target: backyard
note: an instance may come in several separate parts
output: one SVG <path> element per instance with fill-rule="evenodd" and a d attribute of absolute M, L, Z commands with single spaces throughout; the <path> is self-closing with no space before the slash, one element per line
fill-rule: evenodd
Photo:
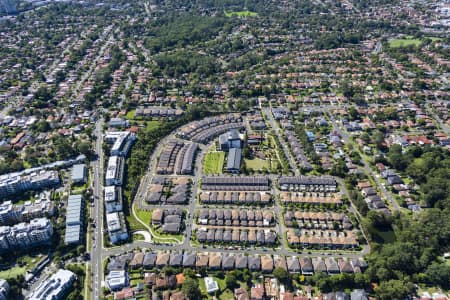
<path fill-rule="evenodd" d="M 268 135 L 264 141 L 259 145 L 249 147 L 250 151 L 250 156 L 244 159 L 246 170 L 254 172 L 264 172 L 275 173 L 279 172 L 280 163 L 278 157 L 277 149 L 277 145 L 274 140 L 272 136 Z"/>
<path fill-rule="evenodd" d="M 217 277 L 213 277 L 214 280 L 216 280 L 219 286 L 218 297 L 218 299 L 223 300 L 235 299 L 234 298 L 234 292 L 226 287 L 226 282 L 225 278 L 221 279 Z M 207 299 L 213 299 L 215 295 L 211 295 L 207 294 L 205 285 L 204 278 L 200 278 L 198 279 L 199 283 L 199 286 L 203 296 L 207 297 Z M 248 289 L 247 284 L 243 282 L 239 281 L 238 280 L 238 285 L 243 288 Z"/>

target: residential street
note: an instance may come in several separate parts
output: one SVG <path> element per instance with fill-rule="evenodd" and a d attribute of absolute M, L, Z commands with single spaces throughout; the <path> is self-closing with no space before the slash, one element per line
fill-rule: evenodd
<path fill-rule="evenodd" d="M 151 205 L 146 203 L 147 189 L 154 176 L 161 176 L 156 174 L 156 164 L 166 141 L 176 138 L 174 132 L 163 139 L 152 154 L 149 161 L 148 170 L 142 179 L 133 203 L 136 209 L 152 210 L 158 208 L 181 208 L 187 211 L 185 223 L 186 227 L 182 244 L 173 242 L 163 243 L 153 241 L 149 242 L 143 241 L 135 241 L 127 244 L 105 249 L 102 244 L 102 235 L 101 228 L 103 228 L 102 187 L 103 169 L 101 165 L 103 158 L 101 138 L 97 138 L 96 149 L 100 159 L 92 164 L 94 171 L 94 191 L 95 199 L 94 214 L 97 224 L 95 229 L 92 252 L 93 276 L 93 298 L 99 297 L 103 283 L 102 261 L 109 256 L 121 254 L 139 248 L 168 251 L 173 250 L 236 253 L 261 254 L 274 254 L 290 256 L 326 257 L 332 255 L 342 255 L 349 258 L 358 258 L 368 253 L 371 248 L 367 245 L 363 245 L 363 250 L 359 252 L 339 251 L 295 251 L 287 249 L 283 237 L 286 230 L 282 220 L 282 213 L 283 209 L 276 200 L 267 209 L 274 211 L 277 225 L 272 228 L 276 231 L 280 242 L 276 248 L 264 247 L 250 247 L 246 248 L 237 246 L 224 247 L 203 245 L 195 246 L 190 243 L 193 231 L 198 226 L 193 222 L 196 209 L 204 207 L 211 208 L 229 208 L 233 206 L 213 205 L 199 205 L 197 199 L 200 178 L 202 177 L 202 163 L 204 156 L 211 145 L 200 145 L 200 149 L 195 162 L 194 175 L 188 177 L 192 180 L 191 195 L 187 205 Z M 274 128 L 295 175 L 301 175 L 291 154 L 281 135 L 281 131 L 269 110 L 264 110 L 271 127 Z M 333 118 L 335 129 L 339 131 L 345 141 L 349 141 L 348 135 L 342 131 Z M 98 120 L 96 126 L 95 136 L 101 137 L 102 121 Z M 274 199 L 278 199 L 278 189 L 273 187 L 271 191 Z M 266 176 L 273 181 L 278 179 L 280 175 L 271 174 Z M 342 181 L 337 178 L 343 193 L 347 193 Z M 349 208 L 355 214 L 359 215 L 353 206 Z M 364 165 L 367 172 L 372 172 L 368 166 Z M 178 175 L 164 175 L 168 178 Z M 325 110 L 330 108 L 321 108 Z"/>

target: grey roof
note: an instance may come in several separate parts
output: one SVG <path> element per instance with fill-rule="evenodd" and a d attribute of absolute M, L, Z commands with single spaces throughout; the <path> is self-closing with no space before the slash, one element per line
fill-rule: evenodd
<path fill-rule="evenodd" d="M 326 264 L 328 273 L 339 273 L 340 271 L 338 264 L 334 258 L 330 257 L 326 259 Z"/>
<path fill-rule="evenodd" d="M 351 293 L 351 300 L 366 300 L 368 299 L 367 294 L 363 289 L 356 289 L 358 290 L 353 290 Z"/>
<path fill-rule="evenodd" d="M 68 198 L 68 202 L 66 210 L 66 220 L 65 239 L 65 243 L 68 244 L 77 243 L 81 242 L 81 227 L 83 222 L 84 214 L 83 206 L 84 206 L 83 200 L 81 195 L 70 195 Z"/>
<path fill-rule="evenodd" d="M 193 253 L 184 252 L 183 257 L 183 262 L 182 262 L 184 267 L 194 267 L 196 262 L 196 255 L 197 254 Z"/>
<path fill-rule="evenodd" d="M 233 148 L 231 149 L 230 149 L 227 161 L 227 170 L 238 170 L 240 169 L 242 154 L 242 150 L 239 148 Z"/>
<path fill-rule="evenodd" d="M 86 165 L 84 164 L 77 164 L 75 165 L 74 165 L 72 170 L 72 174 L 71 176 L 73 181 L 80 181 L 85 180 L 86 172 Z"/>
<path fill-rule="evenodd" d="M 299 261 L 297 257 L 288 257 L 287 260 L 287 267 L 289 272 L 300 272 L 301 270 Z"/>
<path fill-rule="evenodd" d="M 144 267 L 153 267 L 155 264 L 157 256 L 157 253 L 153 252 L 147 252 L 144 257 L 143 264 Z"/>
<path fill-rule="evenodd" d="M 301 176 L 284 176 L 279 179 L 279 184 L 282 185 L 327 185 L 336 186 L 336 181 L 331 177 L 323 177 Z"/>
<path fill-rule="evenodd" d="M 235 268 L 238 269 L 242 269 L 247 268 L 248 264 L 248 257 L 242 254 L 241 255 L 237 255 L 235 261 Z"/>
<path fill-rule="evenodd" d="M 313 261 L 314 269 L 315 272 L 327 272 L 327 267 L 323 259 L 317 259 Z"/>
<path fill-rule="evenodd" d="M 173 252 L 170 254 L 169 265 L 172 266 L 181 266 L 183 258 L 183 255 L 179 252 Z"/>
<path fill-rule="evenodd" d="M 235 262 L 235 258 L 234 254 L 229 253 L 225 253 L 223 256 L 222 261 L 222 268 L 225 270 L 230 270 L 234 269 Z"/>
<path fill-rule="evenodd" d="M 202 230 L 198 230 L 196 233 L 196 237 L 199 242 L 203 242 L 206 241 L 207 236 L 207 232 Z"/>
<path fill-rule="evenodd" d="M 256 255 L 254 256 L 249 256 L 248 259 L 248 267 L 250 271 L 260 271 L 261 269 L 261 260 L 260 256 Z"/>
<path fill-rule="evenodd" d="M 304 257 L 300 259 L 300 263 L 302 271 L 302 273 L 313 273 L 314 271 L 314 270 L 311 258 L 307 257 Z"/>
<path fill-rule="evenodd" d="M 66 244 L 79 243 L 81 242 L 81 226 L 79 225 L 70 225 L 66 227 L 65 234 L 65 242 Z"/>

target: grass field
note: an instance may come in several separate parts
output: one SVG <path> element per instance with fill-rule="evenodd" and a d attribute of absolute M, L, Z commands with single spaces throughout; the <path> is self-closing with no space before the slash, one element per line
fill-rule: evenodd
<path fill-rule="evenodd" d="M 255 158 L 251 159 L 244 159 L 247 169 L 251 169 L 255 171 L 262 171 L 265 167 L 265 169 L 270 170 L 270 166 L 269 161 L 258 158 Z"/>
<path fill-rule="evenodd" d="M 147 228 L 146 228 L 133 217 L 133 215 L 127 215 L 126 218 L 128 224 L 130 229 L 130 231 L 147 230 Z"/>
<path fill-rule="evenodd" d="M 125 119 L 129 120 L 133 120 L 135 117 L 135 110 L 130 110 L 130 112 L 129 110 L 125 116 Z"/>
<path fill-rule="evenodd" d="M 246 10 L 243 11 L 231 12 L 224 11 L 225 16 L 230 17 L 236 16 L 237 17 L 254 17 L 259 15 L 255 12 L 253 12 Z"/>
<path fill-rule="evenodd" d="M 25 275 L 25 273 L 27 269 L 26 267 L 15 267 L 4 271 L 0 271 L 0 278 L 5 279 L 15 278 L 16 277 L 20 275 Z"/>
<path fill-rule="evenodd" d="M 225 153 L 223 152 L 208 152 L 205 157 L 204 159 L 203 168 L 203 172 L 205 175 L 216 174 L 221 174 L 222 172 L 225 157 Z"/>
<path fill-rule="evenodd" d="M 25 255 L 15 258 L 13 263 L 16 263 L 11 265 L 15 267 L 2 271 L 0 271 L 0 278 L 5 279 L 14 278 L 18 276 L 19 275 L 25 275 L 26 271 L 31 269 L 42 259 L 43 255 L 41 254 L 34 254 L 30 255 Z M 5 259 L 7 259 L 6 256 Z"/>
<path fill-rule="evenodd" d="M 154 228 L 152 226 L 152 237 L 153 241 L 161 243 L 167 243 L 167 242 L 171 243 L 175 241 L 179 242 L 179 243 L 183 242 L 183 235 L 181 234 L 164 234 L 159 232 Z"/>
<path fill-rule="evenodd" d="M 141 234 L 137 233 L 133 233 L 132 236 L 132 240 L 135 241 L 144 241 L 145 239 L 145 237 Z"/>
<path fill-rule="evenodd" d="M 137 217 L 143 222 L 148 225 L 150 225 L 151 221 L 151 217 L 152 213 L 151 211 L 143 210 L 138 210 L 137 208 L 136 213 Z"/>
<path fill-rule="evenodd" d="M 393 48 L 411 46 L 409 45 L 420 46 L 422 42 L 418 39 L 409 38 L 406 38 L 402 39 L 393 39 L 389 41 L 389 46 Z"/>
<path fill-rule="evenodd" d="M 160 126 L 161 122 L 156 120 L 152 120 L 154 121 L 150 121 L 146 122 L 146 131 L 150 131 Z"/>

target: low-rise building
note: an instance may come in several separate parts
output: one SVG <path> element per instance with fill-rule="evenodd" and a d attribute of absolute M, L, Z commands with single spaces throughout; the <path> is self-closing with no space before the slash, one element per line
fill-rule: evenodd
<path fill-rule="evenodd" d="M 237 174 L 238 172 L 239 174 L 242 157 L 242 149 L 240 148 L 231 148 L 228 155 L 226 168 L 227 172 L 233 173 Z"/>
<path fill-rule="evenodd" d="M 66 219 L 65 242 L 67 244 L 79 244 L 82 240 L 82 236 L 84 220 L 84 201 L 81 195 L 70 195 L 68 199 L 68 203 L 66 211 Z"/>
<path fill-rule="evenodd" d="M 108 275 L 106 277 L 106 284 L 109 289 L 113 291 L 117 291 L 120 290 L 125 287 L 128 286 L 129 280 L 127 272 L 124 270 L 113 270 L 115 271 L 110 271 Z"/>
<path fill-rule="evenodd" d="M 76 184 L 85 183 L 87 180 L 87 168 L 85 164 L 77 164 L 73 166 L 71 176 L 72 183 Z"/>

